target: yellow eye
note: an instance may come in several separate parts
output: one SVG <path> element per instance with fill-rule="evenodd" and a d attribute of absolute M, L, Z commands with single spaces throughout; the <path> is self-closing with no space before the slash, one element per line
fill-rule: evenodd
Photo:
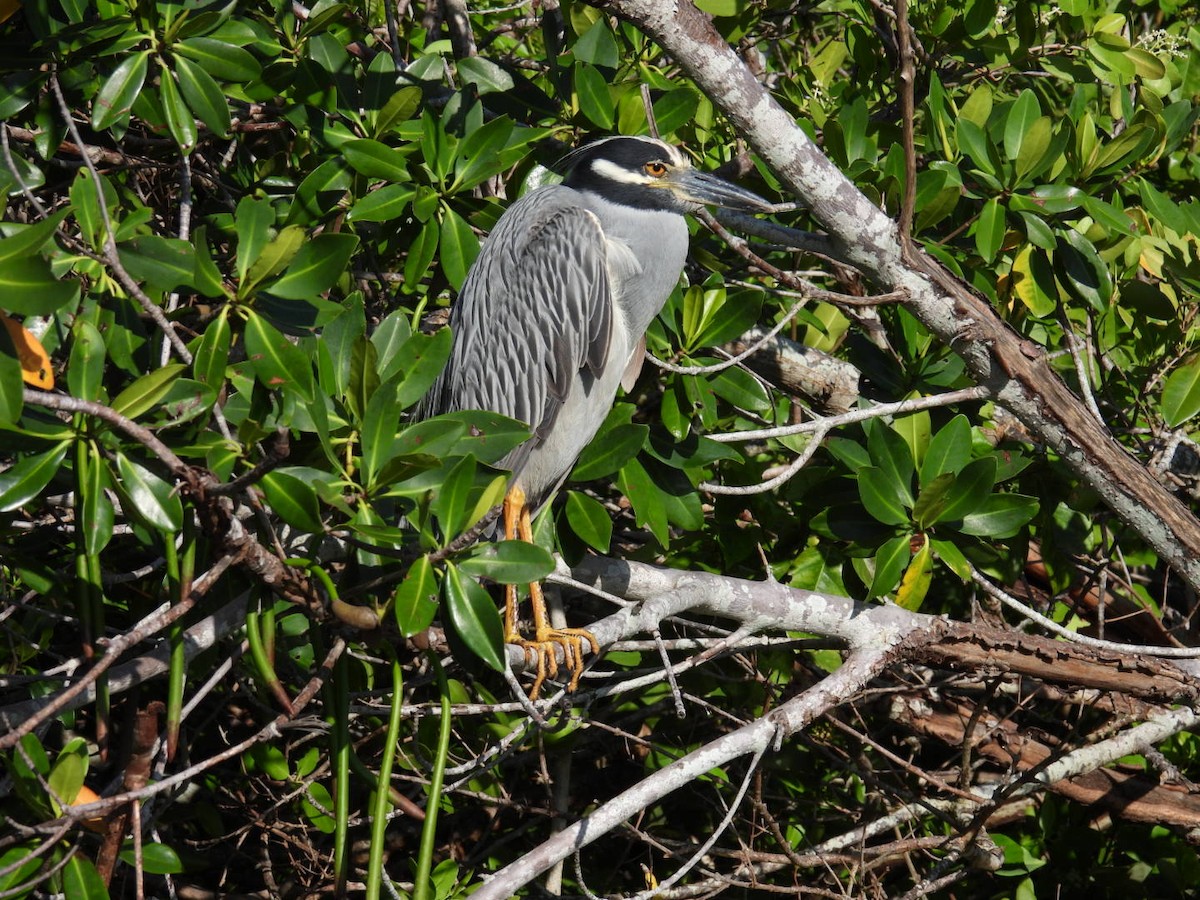
<path fill-rule="evenodd" d="M 652 177 L 660 178 L 666 175 L 668 171 L 667 165 L 661 162 L 656 161 L 644 164 L 644 171 Z"/>

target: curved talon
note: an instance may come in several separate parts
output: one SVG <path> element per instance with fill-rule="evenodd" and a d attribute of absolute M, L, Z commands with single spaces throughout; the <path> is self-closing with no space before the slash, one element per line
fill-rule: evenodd
<path fill-rule="evenodd" d="M 583 644 L 586 640 L 594 654 L 599 655 L 599 646 L 594 636 L 585 629 L 565 628 L 561 629 L 548 629 L 535 639 L 516 638 L 510 641 L 523 649 L 527 663 L 536 663 L 536 677 L 529 694 L 531 700 L 538 699 L 541 687 L 547 677 L 556 677 L 559 670 L 556 648 L 561 647 L 564 657 L 563 666 L 571 675 L 567 692 L 574 692 L 577 688 L 584 666 Z"/>

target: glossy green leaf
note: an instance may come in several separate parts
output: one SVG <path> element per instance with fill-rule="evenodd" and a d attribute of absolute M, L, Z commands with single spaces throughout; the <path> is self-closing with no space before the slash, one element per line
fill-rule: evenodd
<path fill-rule="evenodd" d="M 132 277 L 139 281 L 145 282 L 161 290 L 171 290 L 192 283 L 195 267 L 194 249 L 189 242 L 178 239 L 165 238 L 158 235 L 142 235 L 120 245 L 119 250 L 121 262 Z"/>
<path fill-rule="evenodd" d="M 972 512 L 966 514 L 957 529 L 966 534 L 997 539 L 1013 537 L 1028 522 L 1037 514 L 1039 506 L 1038 500 L 1033 497 L 1016 494 L 994 494 L 989 496 Z"/>
<path fill-rule="evenodd" d="M 412 118 L 419 107 L 422 95 L 420 87 L 405 85 L 394 92 L 380 111 L 377 117 L 374 132 L 376 138 L 381 137 L 402 123 Z"/>
<path fill-rule="evenodd" d="M 931 540 L 931 546 L 937 558 L 943 562 L 962 582 L 967 583 L 971 580 L 971 565 L 962 552 L 955 544 L 949 541 Z"/>
<path fill-rule="evenodd" d="M 183 98 L 197 118 L 205 124 L 211 132 L 222 137 L 227 136 L 231 125 L 231 121 L 228 104 L 219 85 L 200 65 L 184 56 L 175 56 L 175 71 Z"/>
<path fill-rule="evenodd" d="M 53 239 L 58 228 L 72 211 L 72 207 L 68 205 L 33 224 L 8 231 L 12 226 L 8 223 L 4 223 L 5 229 L 9 236 L 0 239 L 0 265 L 10 260 L 22 258 L 37 254 Z M 2 308 L 12 309 L 6 297 Z"/>
<path fill-rule="evenodd" d="M 473 456 L 467 455 L 454 465 L 447 474 L 435 496 L 431 508 L 441 527 L 444 538 L 447 542 L 458 536 L 463 530 L 474 523 L 467 521 L 469 512 L 468 497 L 474 482 L 476 462 Z"/>
<path fill-rule="evenodd" d="M 105 80 L 93 101 L 92 128 L 101 131 L 127 118 L 133 105 L 145 82 L 150 52 L 143 49 L 125 58 Z"/>
<path fill-rule="evenodd" d="M 959 414 L 940 428 L 930 441 L 920 471 L 920 484 L 925 485 L 942 473 L 958 474 L 970 461 L 972 440 L 970 423 L 966 416 Z"/>
<path fill-rule="evenodd" d="M 346 270 L 350 257 L 358 245 L 359 239 L 356 235 L 327 233 L 319 235 L 304 244 L 280 279 L 271 284 L 268 289 L 271 294 L 288 299 L 300 300 L 314 297 L 329 289 Z"/>
<path fill-rule="evenodd" d="M 452 563 L 447 563 L 446 576 L 443 582 L 445 607 L 449 622 L 467 647 L 487 665 L 497 671 L 503 671 L 505 667 L 502 627 L 499 612 L 489 594 L 471 577 L 463 573 Z"/>
<path fill-rule="evenodd" d="M 909 535 L 900 535 L 885 542 L 877 551 L 874 558 L 874 574 L 869 591 L 870 598 L 879 597 L 891 592 L 898 584 L 911 556 Z"/>
<path fill-rule="evenodd" d="M 136 419 L 157 405 L 176 379 L 181 376 L 186 367 L 182 364 L 173 363 L 157 369 L 139 378 L 127 387 L 112 401 L 111 406 L 114 411 L 130 419 Z"/>
<path fill-rule="evenodd" d="M 81 738 L 74 738 L 67 743 L 59 753 L 47 780 L 50 788 L 57 800 L 68 806 L 73 805 L 88 771 L 88 754 L 86 742 Z"/>
<path fill-rule="evenodd" d="M 357 172 L 368 177 L 384 179 L 393 182 L 404 182 L 410 180 L 406 155 L 378 141 L 367 139 L 360 139 L 347 142 L 341 146 L 341 151 L 347 163 Z"/>
<path fill-rule="evenodd" d="M 0 302 L 7 311 L 28 316 L 50 315 L 75 301 L 79 295 L 79 284 L 72 280 L 59 280 L 53 273 L 49 262 L 40 256 L 31 256 L 11 258 L 0 263 Z"/>
<path fill-rule="evenodd" d="M 243 281 L 252 266 L 257 260 L 270 240 L 269 228 L 275 222 L 275 214 L 271 204 L 268 200 L 246 196 L 239 201 L 234 219 L 238 241 L 236 255 L 236 268 L 239 281 Z"/>
<path fill-rule="evenodd" d="M 910 508 L 913 501 L 911 486 L 915 468 L 912 451 L 907 442 L 894 430 L 881 422 L 876 421 L 869 430 L 867 446 L 873 465 L 882 471 L 902 505 Z"/>
<path fill-rule="evenodd" d="M 156 842 L 143 842 L 141 847 L 140 862 L 143 871 L 156 875 L 165 875 L 183 873 L 184 869 L 181 859 L 174 849 L 164 844 Z M 120 857 L 126 865 L 133 866 L 137 864 L 138 858 L 131 844 L 121 850 Z"/>
<path fill-rule="evenodd" d="M 356 202 L 347 215 L 348 221 L 367 222 L 388 222 L 399 218 L 405 214 L 416 191 L 411 185 L 401 184 L 389 184 L 371 192 Z"/>
<path fill-rule="evenodd" d="M 183 513 L 182 504 L 175 487 L 138 462 L 118 451 L 116 458 L 120 481 L 118 488 L 128 499 L 131 505 L 125 511 L 141 519 L 154 528 L 167 532 L 176 532 L 182 527 Z"/>
<path fill-rule="evenodd" d="M 288 225 L 297 224 L 308 226 L 321 221 L 324 217 L 340 208 L 353 183 L 353 175 L 340 159 L 330 159 L 320 165 L 303 180 L 296 190 L 286 221 Z"/>
<path fill-rule="evenodd" d="M 307 787 L 306 794 L 301 797 L 301 807 L 310 824 L 318 831 L 324 834 L 334 834 L 337 828 L 336 823 L 330 812 L 336 808 L 332 795 L 326 787 L 319 782 L 310 782 Z"/>
<path fill-rule="evenodd" d="M 109 900 L 109 893 L 93 863 L 82 854 L 76 853 L 67 860 L 62 872 L 63 895 L 65 900 Z"/>
<path fill-rule="evenodd" d="M 619 65 L 620 57 L 616 42 L 609 27 L 607 19 L 601 18 L 585 31 L 574 44 L 573 49 L 576 59 L 599 66 L 614 69 Z"/>
<path fill-rule="evenodd" d="M 1067 292 L 1075 299 L 1086 303 L 1098 312 L 1106 311 L 1113 292 L 1113 285 L 1107 264 L 1103 261 L 1087 237 L 1072 229 L 1060 233 L 1053 260 L 1056 275 Z"/>
<path fill-rule="evenodd" d="M 438 597 L 439 589 L 428 555 L 421 557 L 414 562 L 393 596 L 393 608 L 397 624 L 402 635 L 406 637 L 410 637 L 425 630 L 432 622 L 438 608 Z"/>
<path fill-rule="evenodd" d="M 881 523 L 895 526 L 909 524 L 908 504 L 902 499 L 905 488 L 895 480 L 895 474 L 873 466 L 867 466 L 860 469 L 857 474 L 857 484 L 861 500 L 868 513 Z"/>
<path fill-rule="evenodd" d="M 971 461 L 956 477 L 953 487 L 948 491 L 945 503 L 936 521 L 953 521 L 958 520 L 979 507 L 991 492 L 995 485 L 997 466 L 994 455 Z"/>
<path fill-rule="evenodd" d="M 1160 405 L 1160 410 L 1166 424 L 1172 428 L 1176 428 L 1200 412 L 1200 359 L 1194 359 L 1174 369 L 1164 382 Z"/>
<path fill-rule="evenodd" d="M 444 209 L 440 232 L 441 263 L 442 269 L 450 283 L 456 290 L 460 289 L 470 267 L 478 255 L 480 247 L 479 241 L 466 221 L 452 209 Z"/>
<path fill-rule="evenodd" d="M 105 342 L 99 330 L 87 319 L 78 318 L 73 325 L 71 351 L 67 372 L 68 389 L 71 395 L 80 399 L 96 401 L 101 399 L 105 364 L 107 356 Z"/>
<path fill-rule="evenodd" d="M 159 94 L 170 133 L 184 153 L 190 153 L 196 144 L 198 136 L 196 121 L 190 109 L 183 100 L 176 83 L 174 74 L 168 70 L 163 70 L 160 75 Z"/>
<path fill-rule="evenodd" d="M 60 469 L 71 442 L 63 442 L 41 453 L 20 458 L 14 465 L 0 473 L 0 512 L 6 512 L 22 506 L 41 492 Z"/>
<path fill-rule="evenodd" d="M 554 570 L 554 560 L 550 553 L 538 545 L 520 540 L 505 540 L 477 545 L 468 555 L 460 560 L 458 564 L 464 573 L 504 584 L 526 584 L 541 580 Z"/>
<path fill-rule="evenodd" d="M 975 245 L 980 256 L 987 262 L 992 262 L 1002 246 L 1006 228 L 1004 207 L 993 197 L 984 204 L 974 228 Z"/>
<path fill-rule="evenodd" d="M 390 379 L 394 376 L 401 376 L 395 382 L 396 401 L 401 409 L 407 409 L 424 397 L 444 367 L 449 356 L 452 344 L 452 336 L 447 328 L 432 335 L 414 334 L 397 349 L 382 372 L 381 377 Z"/>
<path fill-rule="evenodd" d="M 1024 89 L 1015 102 L 1009 107 L 1005 121 L 1003 140 L 1006 157 L 1014 161 L 1018 159 L 1026 136 L 1041 113 L 1039 102 L 1032 90 Z"/>
<path fill-rule="evenodd" d="M 260 76 L 261 68 L 254 56 L 243 48 L 222 40 L 206 37 L 191 37 L 176 43 L 173 48 L 175 52 L 197 63 L 209 74 L 215 78 L 235 82 L 247 82 Z"/>
<path fill-rule="evenodd" d="M 198 380 L 217 389 L 224 383 L 232 341 L 232 332 L 226 306 L 207 326 L 194 353 L 193 360 L 193 372 Z"/>
<path fill-rule="evenodd" d="M 111 485 L 107 463 L 93 447 L 91 453 L 76 452 L 77 527 L 82 539 L 84 552 L 93 555 L 99 554 L 110 543 L 115 523 L 115 507 L 106 490 Z"/>
<path fill-rule="evenodd" d="M 614 106 L 607 81 L 596 68 L 586 63 L 578 63 L 575 68 L 575 88 L 581 112 L 596 126 L 605 131 L 611 130 L 614 123 Z"/>
<path fill-rule="evenodd" d="M 287 388 L 295 391 L 306 402 L 312 403 L 314 384 L 311 363 L 307 355 L 264 319 L 252 311 L 248 311 L 244 334 L 247 357 L 259 381 L 269 389 Z"/>
<path fill-rule="evenodd" d="M 239 296 L 248 297 L 263 282 L 279 273 L 293 261 L 305 245 L 307 234 L 306 230 L 298 225 L 291 225 L 282 229 L 268 242 L 264 245 L 239 286 Z"/>
<path fill-rule="evenodd" d="M 619 486 L 632 505 L 637 523 L 649 529 L 663 547 L 668 546 L 670 534 L 666 506 L 659 486 L 637 459 L 630 459 L 620 470 L 618 477 Z"/>
<path fill-rule="evenodd" d="M 579 491 L 568 491 L 564 508 L 567 521 L 574 534 L 591 547 L 601 553 L 609 553 L 613 528 L 612 516 L 602 503 Z"/>
<path fill-rule="evenodd" d="M 1010 275 L 1015 293 L 1028 310 L 1036 316 L 1043 317 L 1051 315 L 1057 307 L 1057 288 L 1052 269 L 1045 253 L 1027 244 L 1015 257 Z"/>
<path fill-rule="evenodd" d="M 577 481 L 587 481 L 609 476 L 635 457 L 645 443 L 649 430 L 647 426 L 639 424 L 622 424 L 601 433 L 583 451 L 572 472 L 571 479 Z"/>
<path fill-rule="evenodd" d="M 481 96 L 490 93 L 511 91 L 515 85 L 512 75 L 502 67 L 482 56 L 465 56 L 457 61 L 458 74 L 463 82 L 474 86 Z"/>
<path fill-rule="evenodd" d="M 265 474 L 260 482 L 270 508 L 285 522 L 298 530 L 312 534 L 324 533 L 324 526 L 321 520 L 320 506 L 316 491 L 311 483 L 282 470 L 274 470 Z"/>

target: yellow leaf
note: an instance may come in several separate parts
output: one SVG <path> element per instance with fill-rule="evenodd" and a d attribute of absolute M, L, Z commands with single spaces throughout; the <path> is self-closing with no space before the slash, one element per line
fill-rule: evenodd
<path fill-rule="evenodd" d="M 921 543 L 920 549 L 915 552 L 903 577 L 896 596 L 896 603 L 903 608 L 912 611 L 918 611 L 924 600 L 932 581 L 932 551 L 928 535 L 920 534 L 913 537 L 914 544 L 918 539 Z"/>
<path fill-rule="evenodd" d="M 7 316 L 0 315 L 0 321 L 5 327 L 16 350 L 24 382 L 34 387 L 50 391 L 54 386 L 54 379 L 50 358 L 38 339 L 21 324 Z M 0 0 L 0 10 L 2 10 L 3 0 Z"/>

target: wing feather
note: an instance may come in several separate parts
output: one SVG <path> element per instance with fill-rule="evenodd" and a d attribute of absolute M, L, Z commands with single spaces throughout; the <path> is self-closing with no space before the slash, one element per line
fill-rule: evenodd
<path fill-rule="evenodd" d="M 609 362 L 614 303 L 608 270 L 606 241 L 597 218 L 578 203 L 576 191 L 559 185 L 536 190 L 512 206 L 501 218 L 471 270 L 450 316 L 454 339 L 449 363 L 431 392 L 422 414 L 429 416 L 466 409 L 490 410 L 528 423 L 534 436 L 505 462 L 515 470 L 552 429 L 575 380 L 583 379 L 587 388 Z"/>

